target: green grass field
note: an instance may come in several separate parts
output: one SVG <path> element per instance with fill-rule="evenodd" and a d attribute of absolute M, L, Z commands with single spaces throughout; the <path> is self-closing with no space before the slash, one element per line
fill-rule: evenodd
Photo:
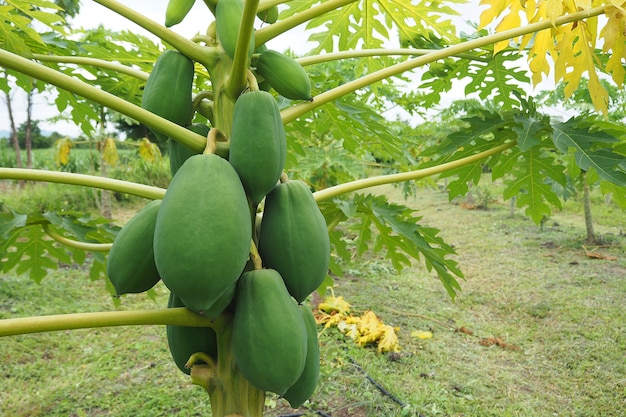
<path fill-rule="evenodd" d="M 583 246 L 585 228 L 575 202 L 568 203 L 564 212 L 553 215 L 541 229 L 518 212 L 510 217 L 508 202 L 492 201 L 489 210 L 469 210 L 448 202 L 445 192 L 424 190 L 406 204 L 419 210 L 423 224 L 441 228 L 441 235 L 458 250 L 457 259 L 466 277 L 456 301 L 450 299 L 436 277 L 418 264 L 397 274 L 379 255 L 372 254 L 345 265 L 346 277 L 336 279 L 335 294 L 346 297 L 356 314 L 371 308 L 386 323 L 397 327 L 402 350 L 398 355 L 378 354 L 374 348 L 359 348 L 335 329 L 320 329 L 322 381 L 313 398 L 298 411 L 321 411 L 334 417 L 399 416 L 455 416 L 462 417 L 507 416 L 626 416 L 626 236 L 626 215 L 613 207 L 595 204 L 596 230 L 605 238 L 606 246 L 585 248 L 605 256 L 606 260 L 588 257 Z M 208 396 L 178 371 L 169 356 L 163 327 L 151 326 L 68 331 L 1 338 L 0 343 L 0 416 L 210 416 Z M 0 277 L 0 318 L 115 309 L 101 282 L 90 282 L 83 267 L 70 266 L 50 274 L 39 286 L 26 278 L 7 273 Z M 159 283 L 156 304 L 143 295 L 123 296 L 121 309 L 165 307 L 168 291 Z M 284 400 L 271 396 L 267 399 L 267 416 L 294 414 Z M 374 189 L 399 201 L 398 191 L 389 187 Z M 434 337 L 423 340 L 410 335 L 414 331 L 431 331 Z M 373 379 L 391 395 L 383 394 Z"/>

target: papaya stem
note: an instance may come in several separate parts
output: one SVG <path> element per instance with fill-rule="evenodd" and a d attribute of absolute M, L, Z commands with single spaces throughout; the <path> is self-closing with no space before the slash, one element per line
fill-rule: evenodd
<path fill-rule="evenodd" d="M 219 53 L 218 48 L 202 46 L 192 41 L 156 22 L 148 18 L 141 13 L 114 0 L 93 0 L 96 2 L 142 27 L 165 42 L 171 45 L 189 58 L 201 63 L 206 67 L 213 66 L 219 58 Z"/>
<path fill-rule="evenodd" d="M 207 136 L 206 146 L 203 154 L 215 154 L 218 148 L 217 141 L 223 141 L 225 138 L 224 134 L 217 128 L 211 128 Z"/>
<path fill-rule="evenodd" d="M 119 112 L 134 119 L 171 137 L 175 137 L 180 142 L 192 149 L 198 151 L 202 150 L 205 145 L 205 141 L 203 137 L 187 129 L 112 94 L 106 92 L 89 84 L 10 52 L 0 49 L 0 65 L 66 90 Z"/>
<path fill-rule="evenodd" d="M 262 259 L 258 251 L 257 245 L 255 243 L 253 239 L 251 242 L 250 255 L 250 257 L 253 263 L 254 267 L 255 270 L 259 270 L 262 269 Z"/>
<path fill-rule="evenodd" d="M 185 364 L 186 369 L 187 368 L 192 368 L 197 362 L 202 361 L 204 362 L 211 367 L 215 367 L 216 365 L 214 359 L 210 356 L 204 352 L 197 352 L 193 354 L 192 354 L 188 360 Z"/>
<path fill-rule="evenodd" d="M 250 91 L 258 91 L 259 89 L 258 83 L 256 78 L 252 72 L 248 69 L 246 73 L 247 80 Z"/>
<path fill-rule="evenodd" d="M 183 307 L 162 309 L 126 311 L 115 311 L 88 313 L 78 313 L 6 319 L 0 320 L 0 336 L 8 336 L 66 330 L 106 327 L 128 326 L 135 325 L 173 325 L 193 327 L 210 327 L 216 329 L 220 328 L 223 319 L 221 316 L 214 320 L 199 315 Z"/>
<path fill-rule="evenodd" d="M 232 97 L 236 97 L 242 92 L 246 85 L 247 71 L 249 65 L 248 58 L 248 53 L 250 42 L 254 29 L 254 20 L 256 16 L 256 11 L 259 0 L 245 0 L 235 51 L 233 62 L 227 84 L 227 94 Z"/>
<path fill-rule="evenodd" d="M 516 145 L 516 141 L 499 145 L 485 151 L 460 159 L 432 167 L 407 172 L 370 177 L 357 180 L 324 189 L 313 193 L 314 197 L 317 202 L 329 200 L 337 196 L 362 189 L 382 185 L 420 179 L 445 172 L 445 171 L 473 163 L 511 148 Z"/>
<path fill-rule="evenodd" d="M 255 35 L 255 47 L 258 47 L 263 44 L 285 32 L 301 24 L 330 11 L 341 7 L 348 4 L 353 3 L 358 0 L 327 0 L 316 6 L 270 25 L 257 31 Z"/>
<path fill-rule="evenodd" d="M 440 50 L 436 50 L 416 58 L 393 65 L 371 73 L 315 96 L 311 102 L 304 102 L 284 110 L 280 114 L 285 124 L 316 108 L 336 99 L 344 95 L 382 80 L 435 61 L 453 56 L 501 41 L 548 29 L 557 26 L 599 15 L 605 13 L 605 5 L 584 11 L 560 16 L 555 21 L 547 20 L 534 23 L 453 45 Z M 257 32 L 256 40 L 259 41 L 259 32 L 267 29 L 262 29 Z M 267 28 L 273 28 L 277 23 Z"/>
<path fill-rule="evenodd" d="M 197 34 L 191 38 L 191 41 L 198 43 L 202 42 L 209 46 L 212 46 L 216 44 L 216 39 L 210 36 L 206 35 Z"/>
<path fill-rule="evenodd" d="M 151 199 L 162 199 L 166 190 L 162 188 L 145 185 L 132 182 L 114 179 L 91 175 L 52 171 L 31 169 L 9 168 L 0 168 L 0 179 L 7 179 L 61 183 L 72 185 L 77 185 L 109 190 Z"/>
<path fill-rule="evenodd" d="M 74 240 L 63 236 L 51 229 L 49 223 L 43 223 L 42 226 L 44 232 L 56 241 L 66 246 L 87 251 L 96 252 L 106 252 L 110 251 L 112 244 L 108 243 L 101 244 L 84 242 Z"/>

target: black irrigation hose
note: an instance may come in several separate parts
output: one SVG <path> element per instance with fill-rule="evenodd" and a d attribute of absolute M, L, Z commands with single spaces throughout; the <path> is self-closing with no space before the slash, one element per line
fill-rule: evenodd
<path fill-rule="evenodd" d="M 390 399 L 401 407 L 406 407 L 407 403 L 404 402 L 384 388 L 381 384 L 372 378 L 351 356 L 347 355 L 349 361 L 365 376 L 367 380 L 371 383 L 384 395 L 390 398 Z M 311 413 L 309 412 L 300 412 L 298 413 L 280 415 L 276 417 L 300 417 Z M 313 413 L 322 417 L 333 417 L 319 410 Z M 426 417 L 419 412 L 417 417 Z"/>
<path fill-rule="evenodd" d="M 407 404 L 398 398 L 383 387 L 380 383 L 375 380 L 359 365 L 356 362 L 352 357 L 348 355 L 349 360 L 366 378 L 369 381 L 384 395 L 388 397 L 397 404 L 401 407 L 407 406 Z"/>
<path fill-rule="evenodd" d="M 299 412 L 301 413 L 287 414 L 276 416 L 279 417 L 300 417 L 311 413 L 307 412 Z M 333 417 L 321 411 L 317 411 L 313 413 L 316 414 L 322 417 Z"/>

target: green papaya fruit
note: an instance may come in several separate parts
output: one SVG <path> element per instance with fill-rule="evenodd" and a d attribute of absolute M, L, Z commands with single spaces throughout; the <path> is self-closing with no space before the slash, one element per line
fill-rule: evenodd
<path fill-rule="evenodd" d="M 171 138 L 170 138 L 168 142 L 169 151 L 170 169 L 172 176 L 175 175 L 178 170 L 187 159 L 192 156 L 200 153 L 193 150 L 181 143 Z M 186 128 L 196 133 L 206 137 L 211 127 L 201 123 L 194 123 Z"/>
<path fill-rule="evenodd" d="M 239 175 L 245 189 L 253 204 L 258 204 L 277 183 L 284 167 L 286 155 L 286 137 L 279 109 L 275 99 L 270 93 L 263 91 L 251 91 L 240 96 L 235 103 L 233 117 L 233 125 L 230 139 L 229 160 Z"/>
<path fill-rule="evenodd" d="M 217 39 L 228 56 L 233 60 L 237 43 L 243 10 L 244 4 L 242 0 L 219 0 L 217 4 L 215 15 L 216 15 L 216 23 Z M 253 32 L 249 43 L 248 52 L 248 59 L 250 59 L 255 49 L 255 37 Z"/>
<path fill-rule="evenodd" d="M 175 25 L 181 22 L 189 12 L 193 6 L 196 0 L 169 0 L 166 10 L 165 19 L 165 26 L 170 27 Z"/>
<path fill-rule="evenodd" d="M 304 305 L 298 305 L 304 321 L 307 333 L 307 352 L 304 370 L 298 380 L 287 390 L 283 396 L 289 403 L 292 407 L 296 409 L 312 396 L 318 384 L 320 372 L 320 353 L 316 321 L 310 308 Z"/>
<path fill-rule="evenodd" d="M 273 392 L 282 395 L 296 382 L 302 373 L 306 361 L 307 345 L 307 334 L 304 321 L 297 305 L 288 293 L 278 272 L 270 269 L 262 269 L 245 272 L 239 280 L 236 297 L 232 333 L 233 352 L 236 363 L 244 377 L 253 385 L 261 390 Z"/>
<path fill-rule="evenodd" d="M 201 314 L 209 312 L 213 315 L 220 314 L 211 308 L 235 283 L 246 265 L 249 255 L 251 240 L 251 216 L 246 195 L 237 173 L 225 159 L 213 154 L 191 156 L 176 173 L 166 192 L 157 216 L 154 239 L 154 251 L 157 268 L 165 285 L 180 298 L 189 309 Z"/>
<path fill-rule="evenodd" d="M 272 24 L 276 22 L 278 19 L 279 14 L 279 10 L 277 5 L 274 5 L 268 9 L 261 11 L 257 13 L 257 17 L 261 20 L 266 23 Z"/>
<path fill-rule="evenodd" d="M 217 337 L 216 333 L 212 328 L 206 327 L 194 327 L 171 325 L 166 325 L 166 332 L 169 350 L 171 355 L 180 371 L 188 375 L 190 374 L 190 369 L 184 366 L 192 354 L 199 352 L 204 352 L 217 361 Z M 168 304 L 168 308 L 185 307 L 184 303 L 175 294 L 170 293 Z"/>
<path fill-rule="evenodd" d="M 143 292 L 152 288 L 160 279 L 155 263 L 153 248 L 153 242 L 156 220 L 161 200 L 154 200 L 149 203 L 129 220 L 120 231 L 114 240 L 106 262 L 106 272 L 118 295 Z"/>
<path fill-rule="evenodd" d="M 286 55 L 273 50 L 268 50 L 261 52 L 251 65 L 256 68 L 256 72 L 261 76 L 281 95 L 289 99 L 296 100 L 312 100 L 310 79 L 304 69 L 297 61 Z"/>
<path fill-rule="evenodd" d="M 280 273 L 290 293 L 300 303 L 323 282 L 328 270 L 330 259 L 330 241 L 326 223 L 308 186 L 303 181 L 289 181 L 278 185 L 266 196 L 262 221 L 260 229 L 258 249 L 265 267 L 275 269 Z"/>
<path fill-rule="evenodd" d="M 189 125 L 193 116 L 192 90 L 194 75 L 194 65 L 192 60 L 175 50 L 165 50 L 158 58 L 148 78 L 143 92 L 142 103 L 143 108 L 174 123 L 184 126 Z M 161 143 L 166 141 L 168 137 L 151 126 L 150 129 Z"/>

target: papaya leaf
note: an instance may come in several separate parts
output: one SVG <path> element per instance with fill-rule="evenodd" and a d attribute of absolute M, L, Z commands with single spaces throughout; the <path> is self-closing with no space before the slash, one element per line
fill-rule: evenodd
<path fill-rule="evenodd" d="M 516 108 L 519 104 L 518 95 L 514 94 L 522 88 L 520 86 L 528 83 L 529 79 L 524 70 L 519 69 L 516 61 L 520 59 L 518 53 L 502 52 L 495 55 L 487 62 L 472 61 L 468 74 L 471 80 L 465 88 L 465 94 L 477 93 L 480 98 L 484 100 L 490 100 L 499 105 L 502 110 L 510 110 Z"/>
<path fill-rule="evenodd" d="M 554 125 L 554 133 L 552 137 L 555 146 L 563 153 L 567 153 L 570 148 L 574 149 L 575 162 L 581 169 L 586 171 L 593 168 L 602 179 L 612 182 L 620 186 L 626 186 L 626 156 L 613 152 L 610 148 L 599 146 L 620 142 L 620 140 L 607 132 L 591 130 L 591 127 L 579 119 L 573 118 L 565 122 Z"/>
<path fill-rule="evenodd" d="M 7 272 L 15 268 L 18 274 L 28 273 L 29 278 L 39 283 L 47 274 L 49 270 L 53 270 L 58 268 L 58 262 L 54 262 L 53 258 L 65 263 L 70 263 L 71 259 L 67 250 L 57 244 L 45 235 L 41 227 L 35 225 L 22 228 L 19 233 L 14 233 L 4 244 L 1 249 L 3 256 L 0 262 L 2 272 Z"/>
<path fill-rule="evenodd" d="M 610 195 L 612 200 L 622 209 L 626 210 L 626 187 L 622 186 L 619 186 L 612 182 L 606 181 L 600 181 L 600 189 L 603 195 Z"/>
<path fill-rule="evenodd" d="M 9 213 L 0 213 L 0 237 L 2 238 L 1 242 L 7 239 L 14 230 L 22 228 L 26 226 L 28 216 L 24 214 L 15 213 L 15 212 Z"/>
<path fill-rule="evenodd" d="M 551 154 L 544 150 L 538 145 L 524 152 L 517 148 L 513 148 L 508 154 L 499 156 L 496 166 L 492 166 L 492 174 L 494 179 L 504 177 L 505 188 L 502 195 L 506 199 L 517 197 L 517 207 L 526 207 L 525 212 L 538 225 L 543 219 L 551 214 L 550 204 L 561 209 L 561 202 L 551 183 L 555 182 L 563 187 L 567 186 L 567 180 L 564 173 L 565 167 Z"/>
<path fill-rule="evenodd" d="M 551 127 L 545 123 L 546 119 L 538 119 L 534 117 L 526 117 L 517 115 L 513 117 L 516 123 L 513 129 L 517 135 L 517 144 L 521 151 L 526 151 L 533 147 L 541 142 L 541 138 L 545 129 Z"/>
<path fill-rule="evenodd" d="M 367 250 L 372 250 L 378 253 L 383 253 L 390 260 L 393 267 L 398 271 L 412 265 L 411 258 L 423 261 L 428 271 L 435 271 L 450 296 L 454 298 L 460 287 L 455 277 L 463 277 L 456 261 L 447 258 L 456 252 L 439 237 L 437 229 L 422 226 L 417 223 L 422 219 L 412 214 L 416 211 L 405 206 L 389 202 L 385 196 L 381 195 L 376 196 L 372 195 L 355 194 L 349 199 L 337 199 L 333 201 L 334 207 L 325 204 L 320 207 L 329 214 L 338 210 L 345 216 L 347 230 L 356 236 L 354 242 L 356 254 L 361 255 Z"/>
<path fill-rule="evenodd" d="M 422 152 L 422 156 L 438 155 L 439 156 L 423 164 L 422 167 L 432 166 L 454 161 L 492 148 L 508 140 L 514 140 L 517 134 L 510 128 L 513 124 L 511 117 L 506 117 L 497 113 L 484 110 L 477 115 L 461 119 L 464 125 L 460 130 L 447 135 L 438 146 L 434 146 Z M 493 157 L 477 161 L 471 164 L 449 169 L 440 175 L 440 178 L 447 178 L 456 177 L 447 186 L 450 201 L 457 196 L 466 194 L 468 190 L 468 183 L 478 184 L 482 176 L 484 166 L 489 164 Z"/>

